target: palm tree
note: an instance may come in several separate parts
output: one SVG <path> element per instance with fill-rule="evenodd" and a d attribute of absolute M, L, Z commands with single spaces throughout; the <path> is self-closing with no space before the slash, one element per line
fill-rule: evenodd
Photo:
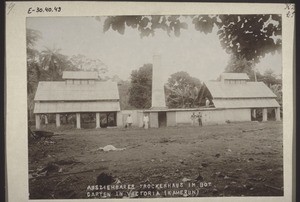
<path fill-rule="evenodd" d="M 35 49 L 35 45 L 37 41 L 41 38 L 41 34 L 39 31 L 31 29 L 26 29 L 26 39 L 27 59 L 27 89 L 28 97 L 27 95 L 28 103 L 28 117 L 30 120 L 33 114 L 33 108 L 34 104 L 33 100 L 38 83 L 40 75 L 40 67 L 38 62 L 39 52 L 39 51 Z"/>
<path fill-rule="evenodd" d="M 46 49 L 41 52 L 40 58 L 41 66 L 44 71 L 46 75 L 45 74 L 47 80 L 52 80 L 54 81 L 61 80 L 62 73 L 64 69 L 68 69 L 68 68 L 71 64 L 71 63 L 66 56 L 60 53 L 61 49 L 57 49 L 55 48 L 51 49 L 46 47 Z"/>
<path fill-rule="evenodd" d="M 39 31 L 31 29 L 26 29 L 26 36 L 27 52 L 27 59 L 30 61 L 35 60 L 38 53 L 38 52 L 34 47 L 36 43 L 41 37 L 41 33 Z"/>

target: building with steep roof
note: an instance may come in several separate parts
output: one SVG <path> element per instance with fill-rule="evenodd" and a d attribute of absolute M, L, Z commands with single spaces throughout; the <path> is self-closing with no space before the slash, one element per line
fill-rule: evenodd
<path fill-rule="evenodd" d="M 275 110 L 276 120 L 280 120 L 280 105 L 276 100 L 277 96 L 262 82 L 252 82 L 248 81 L 249 77 L 244 73 L 222 73 L 220 79 L 222 81 L 214 81 L 206 82 L 204 87 L 208 91 L 207 94 L 209 94 L 211 102 L 216 109 L 235 109 L 241 112 L 243 111 L 247 113 L 243 116 L 246 120 L 251 120 L 251 114 L 255 119 L 257 110 L 262 110 L 262 116 L 263 121 L 267 121 L 267 110 Z"/>
<path fill-rule="evenodd" d="M 34 112 L 36 119 L 36 128 L 39 129 L 41 124 L 41 116 L 45 117 L 47 123 L 47 115 L 51 114 L 55 114 L 56 118 L 56 127 L 60 126 L 60 119 L 62 115 L 76 114 L 76 124 L 77 128 L 81 128 L 81 114 L 87 113 L 95 115 L 96 123 L 96 128 L 102 127 L 102 116 L 107 126 L 126 126 L 126 118 L 131 115 L 133 122 L 133 126 L 143 127 L 143 118 L 145 114 L 149 116 L 149 123 L 150 127 L 155 128 L 167 126 L 176 126 L 189 124 L 198 125 L 198 119 L 193 117 L 201 117 L 201 122 L 203 125 L 224 124 L 229 122 L 248 121 L 259 120 L 256 115 L 260 115 L 261 121 L 268 121 L 268 112 L 273 114 L 276 120 L 280 120 L 280 106 L 276 100 L 276 95 L 262 82 L 250 82 L 247 74 L 243 73 L 223 73 L 220 77 L 220 81 L 213 81 L 205 82 L 198 96 L 200 103 L 205 99 L 205 103 L 198 108 L 178 109 L 171 109 L 166 107 L 164 87 L 160 77 L 160 55 L 153 56 L 153 74 L 152 105 L 150 109 L 132 110 L 120 110 L 119 94 L 117 83 L 113 82 L 104 82 L 98 80 L 98 74 L 94 72 L 63 72 L 63 81 L 41 81 L 38 86 L 34 101 L 35 101 Z"/>
<path fill-rule="evenodd" d="M 36 117 L 36 128 L 39 129 L 41 123 L 40 119 L 42 114 L 47 120 L 47 115 L 52 114 L 56 114 L 56 125 L 60 127 L 60 114 L 76 114 L 76 124 L 77 128 L 81 128 L 81 119 L 80 117 L 81 113 L 95 113 L 96 119 L 96 128 L 100 128 L 100 113 L 105 114 L 110 121 L 111 125 L 114 126 L 118 125 L 117 114 L 120 110 L 119 95 L 117 84 L 116 82 L 98 81 L 98 72 L 68 71 L 63 73 L 63 77 L 64 81 L 40 81 L 34 99 L 35 104 L 34 109 L 34 113 Z"/>
<path fill-rule="evenodd" d="M 144 113 L 148 113 L 150 118 L 150 127 L 172 126 L 176 126 L 184 124 L 190 124 L 194 125 L 196 123 L 192 119 L 192 117 L 201 115 L 201 120 L 203 125 L 224 124 L 230 122 L 249 121 L 258 120 L 257 114 L 262 114 L 261 121 L 268 121 L 268 112 L 273 111 L 276 120 L 280 120 L 280 106 L 276 100 L 277 96 L 262 82 L 250 82 L 247 74 L 243 73 L 224 73 L 220 75 L 220 81 L 213 81 L 205 82 L 199 94 L 198 98 L 200 101 L 206 99 L 210 103 L 206 107 L 204 102 L 200 108 L 180 109 L 170 109 L 162 107 L 152 108 L 148 110 L 144 110 Z M 160 94 L 163 94 L 163 87 L 161 84 Z M 154 72 L 157 66 L 154 66 Z M 154 80 L 159 80 L 159 78 L 155 78 Z"/>

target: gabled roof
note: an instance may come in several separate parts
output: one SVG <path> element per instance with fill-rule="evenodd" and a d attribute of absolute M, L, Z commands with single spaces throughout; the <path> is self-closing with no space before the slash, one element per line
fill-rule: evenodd
<path fill-rule="evenodd" d="M 217 98 L 276 98 L 277 96 L 262 82 L 247 82 L 243 84 L 228 84 L 221 82 L 217 82 L 209 81 L 211 82 L 206 82 L 205 84 L 214 99 Z"/>
<path fill-rule="evenodd" d="M 221 75 L 221 79 L 228 80 L 249 80 L 249 78 L 247 74 L 245 73 L 222 73 Z"/>
<path fill-rule="evenodd" d="M 108 81 L 104 82 L 97 81 L 93 84 L 66 84 L 66 82 L 47 82 L 43 81 L 39 82 L 37 90 L 35 96 L 34 100 L 37 101 L 84 101 L 107 100 L 119 100 L 119 94 L 118 90 L 117 83 Z"/>
<path fill-rule="evenodd" d="M 65 79 L 98 79 L 98 72 L 88 71 L 64 71 L 63 74 L 62 78 Z"/>

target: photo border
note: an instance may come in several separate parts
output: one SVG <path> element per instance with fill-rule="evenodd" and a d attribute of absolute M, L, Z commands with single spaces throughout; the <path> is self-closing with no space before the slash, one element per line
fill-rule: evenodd
<path fill-rule="evenodd" d="M 195 201 L 200 199 L 204 201 L 214 201 L 218 200 L 227 201 L 292 201 L 292 151 L 294 128 L 294 113 L 295 99 L 293 84 L 294 86 L 294 62 L 293 58 L 294 54 L 294 36 L 294 18 L 290 18 L 286 17 L 286 4 L 275 4 L 223 3 L 183 3 L 177 2 L 173 3 L 163 2 L 74 2 L 33 2 L 6 2 L 6 9 L 5 13 L 6 17 L 6 120 L 5 124 L 6 128 L 7 178 L 8 191 L 7 195 L 9 201 L 30 201 L 28 194 L 28 160 L 27 135 L 24 135 L 24 131 L 27 131 L 27 114 L 26 49 L 26 17 L 75 16 L 96 16 L 100 14 L 104 16 L 113 15 L 167 15 L 178 14 L 182 15 L 197 14 L 272 14 L 270 13 L 282 14 L 282 42 L 283 84 L 283 132 L 284 182 L 284 197 L 205 197 L 185 198 L 186 201 Z M 58 6 L 62 7 L 62 13 L 38 13 L 27 14 L 28 8 L 34 6 Z M 183 198 L 151 198 L 152 201 L 181 201 Z M 107 201 L 131 201 L 137 199 L 96 199 Z M 79 201 L 89 201 L 94 199 L 73 199 Z M 38 200 L 33 201 L 52 201 L 54 199 Z M 139 198 L 138 201 L 145 201 L 150 199 Z M 66 200 L 59 200 L 55 199 L 55 201 L 68 201 Z"/>

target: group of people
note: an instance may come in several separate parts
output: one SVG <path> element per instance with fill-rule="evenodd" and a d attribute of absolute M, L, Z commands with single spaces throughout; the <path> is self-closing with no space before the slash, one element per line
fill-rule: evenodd
<path fill-rule="evenodd" d="M 143 121 L 143 128 L 148 129 L 149 127 L 149 118 L 147 114 L 144 114 Z M 126 127 L 130 128 L 132 125 L 133 121 L 130 113 L 127 117 L 126 122 L 126 126 L 124 127 L 128 128 Z"/>
<path fill-rule="evenodd" d="M 198 114 L 194 114 L 196 113 L 194 111 L 191 116 L 192 126 L 195 126 L 197 123 L 198 121 L 198 125 L 201 126 L 202 126 L 202 115 L 200 111 Z"/>
<path fill-rule="evenodd" d="M 202 126 L 202 115 L 200 111 L 198 114 L 194 114 L 196 113 L 194 111 L 191 116 L 192 126 L 195 126 L 197 124 L 200 126 Z M 143 121 L 143 128 L 148 129 L 149 127 L 149 118 L 147 114 L 144 114 Z M 125 128 L 126 126 L 126 128 L 130 128 L 132 125 L 133 121 L 130 113 L 127 117 L 126 122 Z"/>

